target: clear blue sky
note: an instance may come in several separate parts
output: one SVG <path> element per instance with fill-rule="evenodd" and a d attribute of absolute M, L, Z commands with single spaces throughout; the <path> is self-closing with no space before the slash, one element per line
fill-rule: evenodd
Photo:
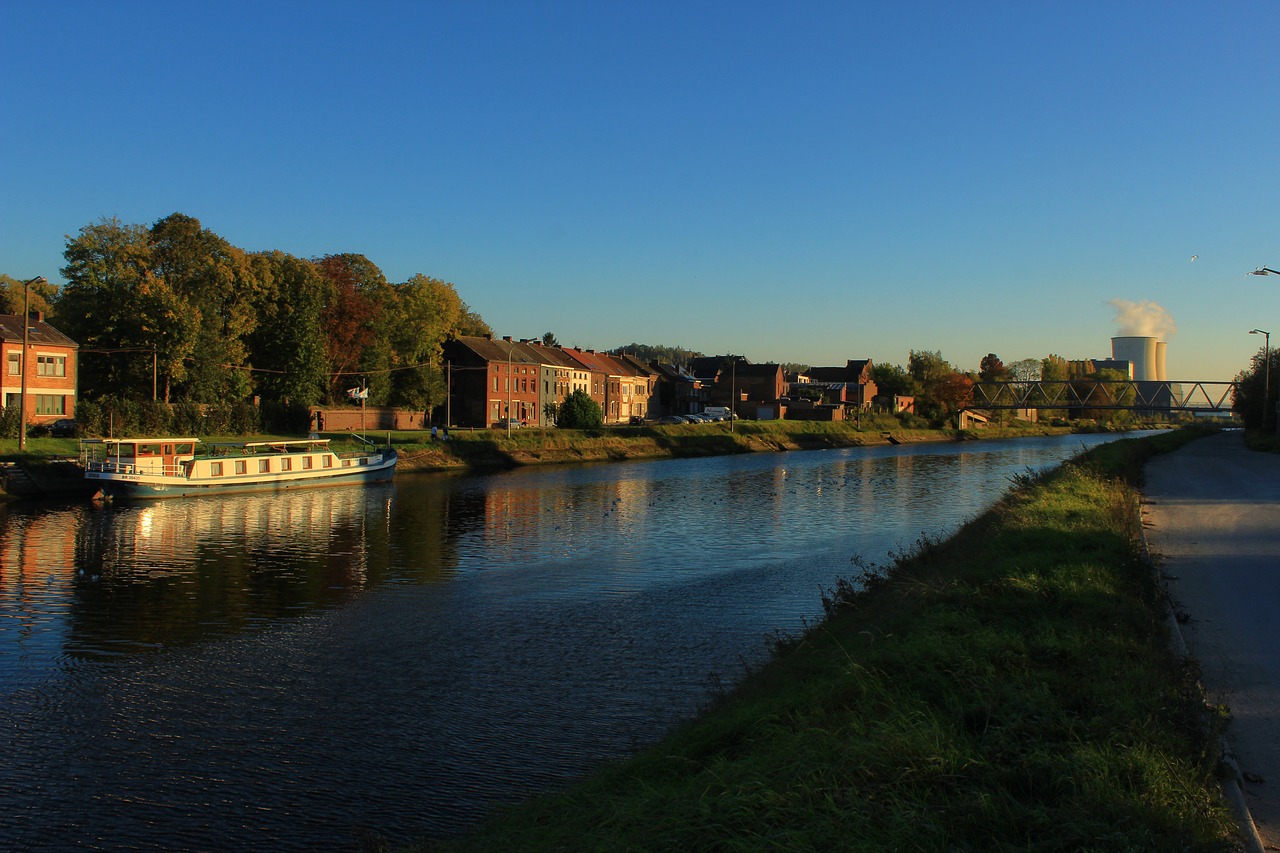
<path fill-rule="evenodd" d="M 840 364 L 850 357 L 905 364 L 909 349 L 938 350 L 961 369 L 976 369 L 980 357 L 1107 357 L 1118 324 L 1112 300 L 1157 304 L 1177 326 L 1167 349 L 1170 379 L 1229 380 L 1262 345 L 1254 326 L 1280 334 L 1280 277 L 1244 276 L 1260 264 L 1280 268 L 1280 5 L 1272 2 L 553 2 L 83 2 L 0 0 L 6 57 L 0 99 L 7 130 L 0 137 L 0 273 L 59 281 L 66 236 L 105 216 L 143 225 L 182 211 L 245 250 L 278 249 L 300 256 L 362 252 L 396 282 L 420 273 L 450 281 L 498 333 L 529 338 L 553 330 L 562 343 L 605 349 L 635 341 L 746 355 L 750 360 Z"/>

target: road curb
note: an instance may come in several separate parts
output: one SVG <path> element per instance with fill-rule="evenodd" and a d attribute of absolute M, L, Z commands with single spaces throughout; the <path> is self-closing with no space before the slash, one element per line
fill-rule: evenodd
<path fill-rule="evenodd" d="M 1265 853 L 1266 848 L 1258 832 L 1245 798 L 1243 787 L 1243 778 L 1237 762 L 1228 742 L 1224 736 L 1219 738 L 1220 764 L 1227 773 L 1221 784 L 1223 794 L 1238 824 L 1245 850 L 1249 853 Z M 1142 509 L 1144 502 L 1140 498 L 1137 508 L 1138 526 L 1142 557 L 1164 592 L 1164 609 L 1174 653 L 1182 660 L 1191 660 L 1181 628 L 1171 605 L 1172 598 L 1166 578 L 1156 565 L 1148 543 Z"/>

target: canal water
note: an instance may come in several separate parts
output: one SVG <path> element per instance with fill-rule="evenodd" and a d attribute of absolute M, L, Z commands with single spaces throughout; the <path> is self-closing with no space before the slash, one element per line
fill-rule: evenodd
<path fill-rule="evenodd" d="M 798 631 L 821 615 L 821 591 L 856 573 L 851 557 L 882 563 L 924 535 L 945 535 L 992 504 L 1016 475 L 1050 466 L 1112 436 L 1075 436 L 530 469 L 471 477 L 402 473 L 389 485 L 132 504 L 0 505 L 0 850 L 354 849 L 364 839 L 383 837 L 397 843 L 462 831 L 493 805 L 559 787 L 652 741 L 768 656 L 770 638 Z"/>

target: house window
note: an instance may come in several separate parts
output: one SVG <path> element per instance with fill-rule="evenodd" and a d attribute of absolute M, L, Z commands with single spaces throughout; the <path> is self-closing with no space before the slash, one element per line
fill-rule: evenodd
<path fill-rule="evenodd" d="M 60 415 L 65 414 L 65 398 L 61 395 L 36 395 L 36 413 L 47 415 Z"/>
<path fill-rule="evenodd" d="M 37 355 L 37 375 L 42 376 L 57 376 L 61 377 L 66 375 L 65 364 L 66 360 L 64 356 Z"/>
<path fill-rule="evenodd" d="M 10 352 L 8 355 L 8 375 L 21 375 L 21 352 Z"/>

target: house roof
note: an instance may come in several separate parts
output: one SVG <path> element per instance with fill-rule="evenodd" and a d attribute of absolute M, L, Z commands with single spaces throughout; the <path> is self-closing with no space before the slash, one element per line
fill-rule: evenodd
<path fill-rule="evenodd" d="M 39 344 L 72 348 L 78 348 L 78 344 L 67 336 L 42 320 L 36 320 L 30 324 L 28 335 L 29 344 Z M 22 315 L 6 315 L 0 314 L 0 340 L 21 342 L 23 338 Z"/>

